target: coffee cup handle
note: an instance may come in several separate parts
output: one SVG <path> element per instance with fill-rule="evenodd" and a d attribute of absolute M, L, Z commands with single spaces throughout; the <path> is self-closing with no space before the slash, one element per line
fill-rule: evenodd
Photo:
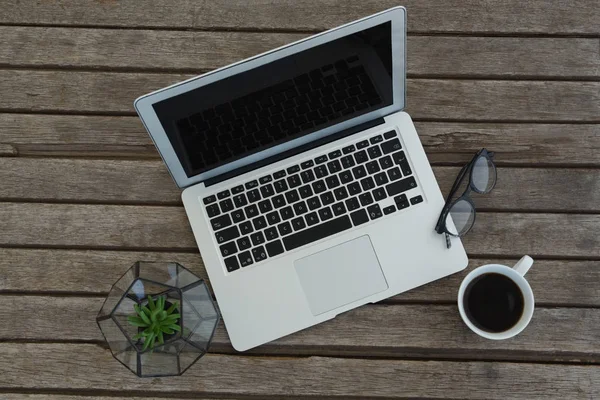
<path fill-rule="evenodd" d="M 529 256 L 525 254 L 512 268 L 522 276 L 526 274 L 533 264 L 534 260 Z"/>

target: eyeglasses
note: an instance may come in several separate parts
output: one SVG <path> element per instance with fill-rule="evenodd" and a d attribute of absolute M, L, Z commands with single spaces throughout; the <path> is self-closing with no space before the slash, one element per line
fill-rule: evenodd
<path fill-rule="evenodd" d="M 479 151 L 468 164 L 462 168 L 450 191 L 435 228 L 436 232 L 440 234 L 445 234 L 447 248 L 451 247 L 450 236 L 461 237 L 468 233 L 474 224 L 475 220 L 475 206 L 470 196 L 471 191 L 482 194 L 487 194 L 495 187 L 497 176 L 496 167 L 493 161 L 494 153 L 488 151 L 484 148 Z M 457 193 L 461 193 L 463 186 L 465 188 L 460 196 L 456 197 Z M 465 181 L 469 184 L 465 186 Z M 464 178 L 469 177 L 468 181 Z"/>

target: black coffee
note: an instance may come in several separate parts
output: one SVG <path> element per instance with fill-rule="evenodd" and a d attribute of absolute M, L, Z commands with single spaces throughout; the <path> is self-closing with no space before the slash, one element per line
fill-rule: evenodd
<path fill-rule="evenodd" d="M 503 275 L 495 273 L 484 274 L 474 279 L 466 288 L 463 300 L 466 314 L 470 321 L 478 328 L 492 333 L 496 333 L 506 331 L 513 327 L 520 319 L 523 313 L 524 307 L 524 298 L 520 289 L 516 283 L 509 278 Z"/>

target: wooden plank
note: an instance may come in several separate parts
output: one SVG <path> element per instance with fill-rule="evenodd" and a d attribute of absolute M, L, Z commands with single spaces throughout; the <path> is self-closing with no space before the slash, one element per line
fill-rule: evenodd
<path fill-rule="evenodd" d="M 200 254 L 190 253 L 77 250 L 22 249 L 0 248 L 0 292 L 47 293 L 77 293 L 99 295 L 105 295 L 117 279 L 137 260 L 161 261 L 177 261 L 202 278 L 209 281 Z M 536 260 L 535 265 L 527 274 L 527 278 L 534 290 L 537 305 L 593 307 L 600 307 L 600 287 L 594 283 L 600 281 L 600 262 L 594 261 Z M 456 302 L 456 291 L 464 277 L 475 267 L 491 263 L 499 263 L 505 265 L 514 265 L 516 259 L 472 258 L 467 269 L 459 273 L 394 297 L 388 302 Z"/>
<path fill-rule="evenodd" d="M 0 45 L 0 65 L 8 66 L 89 68 L 131 70 L 159 70 L 195 72 L 214 69 L 295 41 L 304 38 L 306 34 L 250 32 L 202 32 L 178 31 L 87 29 L 32 27 L 0 27 L 0 37 L 5 38 Z M 600 56 L 597 39 L 583 38 L 446 37 L 433 36 L 410 36 L 408 40 L 408 76 L 497 77 L 529 77 L 600 78 Z M 20 51 L 14 52 L 15 46 L 19 47 Z"/>
<path fill-rule="evenodd" d="M 498 154 L 497 161 L 499 165 L 521 165 L 531 163 L 546 165 L 600 165 L 600 124 L 531 124 L 416 122 L 416 128 L 432 163 L 465 163 L 484 145 Z M 160 158 L 148 135 L 137 117 L 118 117 L 22 114 L 0 113 L 0 142 L 17 150 L 19 155 L 34 156 L 86 156 Z"/>
<path fill-rule="evenodd" d="M 510 393 L 511 399 L 544 400 L 551 398 L 588 399 L 600 396 L 600 387 L 596 383 L 600 377 L 600 367 L 591 365 L 585 366 L 489 362 L 414 361 L 316 357 L 296 358 L 283 357 L 277 358 L 213 355 L 206 356 L 179 378 L 155 378 L 152 385 L 125 370 L 113 359 L 108 351 L 91 344 L 29 344 L 7 343 L 0 347 L 0 387 L 6 390 L 47 390 L 58 391 L 65 388 L 72 390 L 112 390 L 124 394 L 128 391 L 144 391 L 146 395 L 162 393 L 205 395 L 254 395 L 258 397 L 280 398 L 287 395 L 325 397 L 329 396 L 354 397 L 477 399 L 506 399 L 506 393 Z"/>
<path fill-rule="evenodd" d="M 213 28 L 254 29 L 323 30 L 396 6 L 399 2 L 392 0 L 365 0 L 358 2 L 349 2 L 341 0 L 305 1 L 284 0 L 275 2 L 260 0 L 248 1 L 214 0 L 207 4 L 189 0 L 179 1 L 176 8 L 167 0 L 148 0 L 144 9 L 140 9 L 134 0 L 114 2 L 100 2 L 89 4 L 84 0 L 60 0 L 28 5 L 16 0 L 5 0 L 0 22 L 4 24 L 67 25 L 86 25 L 97 26 L 181 28 L 209 29 Z M 405 0 L 402 4 L 406 6 L 408 13 L 408 28 L 410 32 L 442 32 L 465 33 L 586 34 L 599 34 L 598 22 L 600 13 L 593 0 L 574 0 L 567 9 L 559 3 L 540 0 L 530 0 L 526 2 L 515 0 L 504 0 L 500 9 L 494 0 L 472 1 L 457 0 L 443 6 L 434 0 Z"/>
<path fill-rule="evenodd" d="M 418 119 L 431 119 L 517 121 L 565 121 L 598 122 L 600 106 L 600 82 L 525 81 L 409 79 L 407 96 L 410 100 L 408 110 L 412 117 Z M 0 110 L 5 111 L 95 113 L 114 113 L 133 114 L 133 100 L 143 94 L 188 78 L 191 75 L 171 74 L 122 73 L 33 70 L 0 70 L 0 90 L 14 96 L 0 98 Z"/>
<path fill-rule="evenodd" d="M 4 183 L 0 188 L 0 199 L 16 201 L 67 201 L 100 203 L 107 202 L 146 204 L 181 204 L 181 190 L 177 188 L 161 161 L 91 160 L 72 159 L 0 158 L 0 181 Z M 481 209 L 579 211 L 600 211 L 600 169 L 502 168 L 498 170 L 498 183 L 491 195 L 473 196 Z M 457 167 L 435 167 L 434 172 L 444 194 L 448 192 L 461 169 Z"/>
<path fill-rule="evenodd" d="M 196 247 L 183 207 L 51 204 L 21 203 L 0 202 L 0 218 L 4 223 L 4 229 L 0 230 L 0 246 L 64 247 L 144 249 L 181 249 L 193 252 Z M 588 257 L 597 258 L 600 254 L 600 239 L 596 233 L 600 222 L 600 214 L 552 214 L 502 213 L 480 212 L 477 216 L 478 220 L 471 232 L 465 238 L 465 246 L 470 253 L 478 255 L 519 256 L 523 254 L 548 257 Z M 440 234 L 440 246 L 445 242 Z"/>
<path fill-rule="evenodd" d="M 259 347 L 252 352 L 263 354 L 372 356 L 398 357 L 449 358 L 517 361 L 532 360 L 582 362 L 600 362 L 600 351 L 597 346 L 597 327 L 600 323 L 600 309 L 566 308 L 537 308 L 530 325 L 515 340 L 490 342 L 471 333 L 461 319 L 456 305 L 367 305 L 339 316 L 334 319 Z M 101 298 L 29 296 L 0 296 L 6 308 L 5 318 L 13 323 L 0 325 L 0 341 L 24 340 L 45 341 L 105 341 L 95 322 L 95 317 L 105 300 Z M 219 325 L 211 346 L 211 352 L 235 352 L 230 343 L 223 324 Z M 72 325 L 64 323 L 64 315 L 78 322 L 76 330 Z"/>
<path fill-rule="evenodd" d="M 164 397 L 142 397 L 132 396 L 122 397 L 95 395 L 93 397 L 88 395 L 71 395 L 49 394 L 33 394 L 11 393 L 3 393 L 2 396 L 3 400 L 164 400 Z M 205 397 L 196 397 L 195 395 L 194 399 L 199 400 L 211 400 Z M 184 398 L 178 397 L 169 397 L 170 400 L 184 400 Z M 227 397 L 228 400 L 235 400 L 231 397 Z"/>

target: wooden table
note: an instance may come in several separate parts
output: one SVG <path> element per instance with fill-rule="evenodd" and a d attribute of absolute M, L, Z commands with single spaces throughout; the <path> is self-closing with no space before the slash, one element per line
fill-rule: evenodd
<path fill-rule="evenodd" d="M 233 351 L 223 326 L 218 329 L 211 353 L 180 378 L 138 380 L 110 356 L 94 319 L 111 284 L 136 260 L 175 260 L 206 276 L 176 188 L 132 108 L 132 101 L 139 95 L 217 67 L 398 4 L 391 0 L 267 1 L 122 0 L 3 0 L 0 12 L 0 286 L 0 399 L 53 400 L 151 398 L 337 398 L 600 399 L 600 6 L 596 0 L 549 1 L 495 0 L 469 1 L 408 0 L 408 105 L 444 193 L 448 190 L 462 164 L 483 146 L 497 153 L 499 183 L 491 195 L 475 198 L 479 209 L 477 225 L 464 241 L 471 260 L 467 271 L 379 303 L 363 307 L 320 325 L 242 354 Z M 538 305 L 531 325 L 518 338 L 494 343 L 474 336 L 461 322 L 454 302 L 460 280 L 473 267 L 490 262 L 513 263 L 525 253 L 537 259 L 529 277 Z"/>

